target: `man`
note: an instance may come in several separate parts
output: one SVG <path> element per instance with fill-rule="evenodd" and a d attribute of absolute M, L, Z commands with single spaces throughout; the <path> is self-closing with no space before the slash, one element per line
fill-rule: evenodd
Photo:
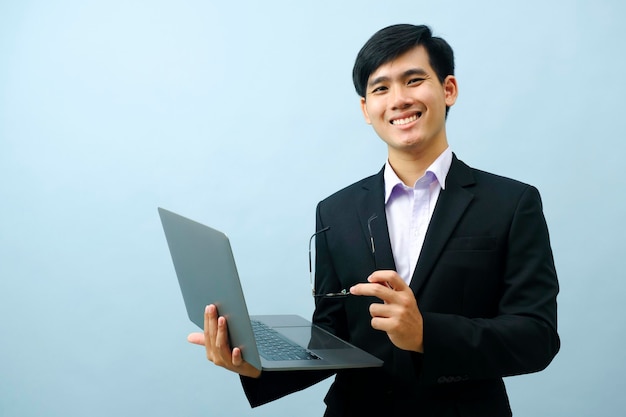
<path fill-rule="evenodd" d="M 395 25 L 378 31 L 359 51 L 352 74 L 365 119 L 387 145 L 388 161 L 378 174 L 364 179 L 324 199 L 317 207 L 317 230 L 328 229 L 316 237 L 316 305 L 313 322 L 385 361 L 383 368 L 339 371 L 325 400 L 328 416 L 511 416 L 511 412 L 502 377 L 538 371 L 547 367 L 560 348 L 556 319 L 557 278 L 538 191 L 532 186 L 470 168 L 455 157 L 448 146 L 445 122 L 449 108 L 455 103 L 458 93 L 452 48 L 442 39 L 433 36 L 427 26 Z M 312 384 L 328 376 L 329 372 L 260 372 L 242 360 L 240 349 L 228 346 L 226 320 L 218 315 L 215 306 L 206 307 L 204 334 L 190 334 L 189 341 L 206 345 L 208 359 L 240 374 L 251 405 L 259 405 Z M 344 298 L 323 297 L 348 288 L 351 295 Z"/>

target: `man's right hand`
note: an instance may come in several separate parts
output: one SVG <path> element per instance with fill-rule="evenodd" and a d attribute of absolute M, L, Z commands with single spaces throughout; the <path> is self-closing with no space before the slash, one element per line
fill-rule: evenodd
<path fill-rule="evenodd" d="M 191 333 L 188 337 L 188 341 L 194 344 L 205 346 L 207 359 L 216 365 L 237 373 L 244 376 L 255 378 L 260 377 L 261 371 L 255 368 L 250 364 L 243 360 L 241 350 L 237 347 L 231 350 L 228 338 L 228 334 L 226 320 L 224 317 L 219 317 L 216 306 L 211 304 L 205 308 L 204 321 L 204 333 Z"/>

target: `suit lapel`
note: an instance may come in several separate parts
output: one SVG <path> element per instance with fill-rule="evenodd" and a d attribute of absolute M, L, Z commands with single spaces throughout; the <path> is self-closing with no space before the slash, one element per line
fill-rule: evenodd
<path fill-rule="evenodd" d="M 470 168 L 454 156 L 450 169 L 446 178 L 446 189 L 441 191 L 432 216 L 415 270 L 410 285 L 416 295 L 426 281 L 439 256 L 445 245 L 474 196 L 471 192 L 464 188 L 474 183 L 474 179 Z"/>
<path fill-rule="evenodd" d="M 410 285 L 415 294 L 422 288 L 445 245 L 474 196 L 465 187 L 472 185 L 475 181 L 470 168 L 454 156 L 446 181 L 446 189 L 441 191 L 438 199 Z M 379 173 L 362 181 L 361 193 L 356 200 L 358 214 L 364 238 L 367 242 L 367 246 L 371 251 L 370 233 L 368 226 L 368 221 L 374 214 L 376 218 L 369 223 L 374 244 L 374 257 L 376 269 L 387 269 L 396 270 L 388 230 L 384 201 L 384 168 Z"/>
<path fill-rule="evenodd" d="M 384 198 L 384 168 L 379 173 L 363 181 L 361 193 L 356 200 L 359 219 L 364 237 L 367 241 L 367 245 L 371 252 L 372 238 L 374 245 L 374 249 L 373 253 L 376 269 L 390 269 L 395 270 L 395 265 L 389 236 L 385 211 Z"/>

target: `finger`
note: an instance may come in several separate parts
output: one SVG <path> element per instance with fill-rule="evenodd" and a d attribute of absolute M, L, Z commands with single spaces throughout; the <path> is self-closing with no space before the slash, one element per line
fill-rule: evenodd
<path fill-rule="evenodd" d="M 190 333 L 187 338 L 188 342 L 198 345 L 205 345 L 205 338 L 204 333 L 196 332 L 192 333 Z"/>
<path fill-rule="evenodd" d="M 216 305 L 208 305 L 205 310 L 205 325 L 204 332 L 209 344 L 213 345 L 217 336 L 218 328 L 218 323 L 217 325 L 218 317 L 218 313 Z"/>
<path fill-rule="evenodd" d="M 372 317 L 371 322 L 371 327 L 376 330 L 383 331 L 387 331 L 387 325 L 388 319 L 386 318 L 376 317 Z"/>
<path fill-rule="evenodd" d="M 205 308 L 204 323 L 204 336 L 206 352 L 207 359 L 213 362 L 215 361 L 215 357 L 214 349 L 215 341 L 217 333 L 217 308 L 213 305 L 209 305 Z"/>
<path fill-rule="evenodd" d="M 244 362 L 240 348 L 234 348 L 232 352 L 232 364 L 236 367 L 241 367 Z"/>
<path fill-rule="evenodd" d="M 229 343 L 228 336 L 226 320 L 224 317 L 219 317 L 217 320 L 217 334 L 215 340 L 215 348 L 216 352 L 221 358 L 224 363 L 232 362 L 232 354 Z"/>
<path fill-rule="evenodd" d="M 371 283 L 361 283 L 354 286 L 350 290 L 350 292 L 355 295 L 369 296 L 376 297 L 384 301 L 388 299 L 393 296 L 394 292 L 391 288 L 386 285 L 376 282 Z"/>
<path fill-rule="evenodd" d="M 354 285 L 350 289 L 350 293 L 354 295 L 367 296 L 371 296 L 379 298 L 385 300 L 385 294 L 387 294 L 387 298 L 392 290 L 384 285 L 380 285 L 379 283 L 362 283 Z"/>
<path fill-rule="evenodd" d="M 235 371 L 242 375 L 257 378 L 261 375 L 261 370 L 257 369 L 247 362 L 243 360 L 242 353 L 239 348 L 234 348 L 232 354 L 232 363 L 235 368 Z"/>
<path fill-rule="evenodd" d="M 392 317 L 394 309 L 392 308 L 390 304 L 372 303 L 369 307 L 369 312 L 371 317 L 375 317 L 384 318 Z"/>
<path fill-rule="evenodd" d="M 390 270 L 379 270 L 371 274 L 368 278 L 368 282 L 375 283 L 383 284 L 392 289 L 400 291 L 404 290 L 408 286 L 405 282 L 399 275 L 396 271 Z"/>

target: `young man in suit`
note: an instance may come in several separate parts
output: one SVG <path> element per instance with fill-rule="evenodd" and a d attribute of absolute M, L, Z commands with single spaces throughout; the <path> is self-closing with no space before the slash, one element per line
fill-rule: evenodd
<path fill-rule="evenodd" d="M 395 25 L 378 31 L 359 51 L 352 74 L 365 119 L 388 146 L 387 162 L 379 173 L 355 183 L 320 202 L 316 212 L 317 230 L 328 229 L 316 237 L 316 305 L 313 322 L 385 361 L 383 368 L 339 371 L 325 400 L 328 416 L 511 416 L 511 412 L 502 377 L 538 371 L 546 367 L 560 349 L 556 318 L 557 278 L 539 194 L 535 187 L 471 168 L 456 158 L 448 146 L 445 122 L 449 108 L 455 103 L 458 92 L 452 48 L 441 38 L 433 37 L 427 26 Z M 260 372 L 242 360 L 240 349 L 228 346 L 226 320 L 219 316 L 215 306 L 206 307 L 204 334 L 191 334 L 188 340 L 206 346 L 208 360 L 242 375 L 242 384 L 253 407 L 308 386 L 330 375 L 326 372 Z M 346 289 L 352 295 L 341 298 L 324 296 Z"/>

